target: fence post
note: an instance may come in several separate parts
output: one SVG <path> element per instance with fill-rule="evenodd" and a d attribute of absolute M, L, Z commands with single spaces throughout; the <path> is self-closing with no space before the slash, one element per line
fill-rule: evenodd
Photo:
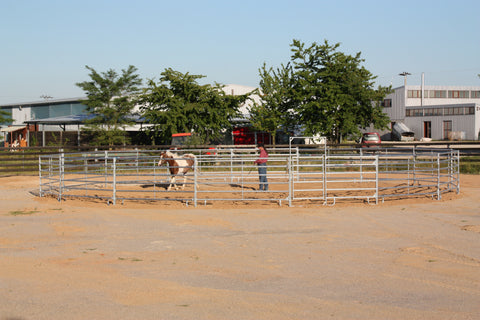
<path fill-rule="evenodd" d="M 416 178 L 416 155 L 417 154 L 413 153 L 413 181 L 412 186 L 415 186 Z M 415 152 L 415 149 L 414 150 Z"/>
<path fill-rule="evenodd" d="M 437 153 L 437 200 L 440 200 L 441 198 L 441 192 L 440 187 L 441 189 L 440 179 L 441 175 L 440 164 L 441 166 L 440 157 L 440 153 Z"/>
<path fill-rule="evenodd" d="M 360 152 L 360 181 L 363 182 L 363 154 L 361 149 Z"/>
<path fill-rule="evenodd" d="M 139 171 L 139 152 L 138 148 L 135 148 L 136 154 L 136 158 L 135 162 L 137 175 L 137 179 L 138 179 Z"/>
<path fill-rule="evenodd" d="M 294 183 L 293 182 L 293 174 L 292 161 L 293 163 L 291 156 L 287 159 L 288 178 L 289 193 L 288 200 L 289 207 L 293 206 L 292 205 L 293 191 L 294 193 L 293 187 Z"/>
<path fill-rule="evenodd" d="M 116 203 L 116 157 L 114 157 L 113 160 L 112 171 L 113 169 L 113 174 L 112 189 L 113 191 L 112 200 L 114 206 Z"/>
<path fill-rule="evenodd" d="M 108 169 L 108 160 L 107 162 L 108 156 L 108 152 L 106 149 L 104 152 L 104 174 L 105 182 L 104 186 L 107 187 L 107 183 Z"/>
<path fill-rule="evenodd" d="M 233 149 L 229 149 L 230 153 L 230 177 L 231 181 L 229 182 L 233 183 L 233 161 L 234 153 Z"/>
<path fill-rule="evenodd" d="M 48 175 L 49 179 L 51 179 L 53 174 L 53 156 L 51 155 L 49 155 L 49 160 L 48 171 Z M 48 183 L 50 191 L 49 189 L 49 191 L 52 192 L 52 183 Z"/>
<path fill-rule="evenodd" d="M 299 169 L 300 163 L 300 153 L 298 145 L 296 148 L 295 146 L 296 152 L 296 164 L 297 162 L 295 172 L 297 176 L 297 181 L 299 181 L 300 177 Z"/>
<path fill-rule="evenodd" d="M 63 177 L 64 167 L 64 153 L 62 152 L 59 157 L 59 196 L 58 201 L 61 202 L 62 196 L 63 187 L 63 183 L 64 175 Z"/>
<path fill-rule="evenodd" d="M 39 196 L 42 197 L 43 197 L 42 190 L 42 169 L 41 160 L 41 156 L 39 156 Z"/>
<path fill-rule="evenodd" d="M 194 193 L 194 207 L 197 207 L 197 175 L 198 161 L 196 157 L 194 159 Z"/>
<path fill-rule="evenodd" d="M 410 195 L 410 162 L 411 160 L 408 156 L 407 158 L 407 194 Z"/>
<path fill-rule="evenodd" d="M 244 160 L 242 159 L 240 160 L 241 166 L 241 197 L 242 195 L 241 199 L 244 200 L 244 186 L 245 182 L 244 173 Z"/>
<path fill-rule="evenodd" d="M 460 190 L 460 175 L 459 177 L 460 171 L 460 150 L 457 150 L 456 153 L 456 162 L 455 160 L 456 166 L 456 171 L 455 169 L 456 178 L 457 194 L 459 194 Z"/>
<path fill-rule="evenodd" d="M 154 178 L 153 183 L 153 198 L 156 199 L 156 161 L 153 157 L 152 162 L 153 160 L 153 180 Z"/>
<path fill-rule="evenodd" d="M 376 204 L 378 204 L 379 192 L 379 157 L 378 153 L 375 157 L 375 167 L 376 171 L 375 186 L 375 198 Z"/>
<path fill-rule="evenodd" d="M 82 155 L 84 159 L 83 164 L 84 162 L 84 169 L 85 187 L 85 194 L 86 196 L 88 192 L 87 191 L 88 172 L 88 165 L 87 154 L 83 153 L 83 155 Z"/>
<path fill-rule="evenodd" d="M 324 204 L 327 204 L 327 165 L 327 154 L 324 154 L 323 157 L 323 162 L 322 166 L 323 174 L 323 192 Z"/>

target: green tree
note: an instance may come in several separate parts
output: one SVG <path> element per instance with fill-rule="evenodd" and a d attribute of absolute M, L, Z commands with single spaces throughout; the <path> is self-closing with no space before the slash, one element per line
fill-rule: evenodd
<path fill-rule="evenodd" d="M 0 109 L 0 124 L 7 124 L 12 122 L 13 120 L 10 115 L 10 113 L 4 110 Z"/>
<path fill-rule="evenodd" d="M 321 134 L 336 142 L 341 142 L 342 138 L 348 136 L 359 136 L 360 129 L 364 129 L 372 125 L 378 129 L 386 128 L 389 122 L 388 116 L 382 112 L 381 102 L 391 89 L 380 86 L 374 90 L 374 83 L 375 77 L 364 67 L 360 65 L 365 61 L 360 58 L 360 52 L 354 56 L 348 55 L 337 50 L 340 44 L 331 45 L 326 41 L 321 45 L 314 43 L 308 47 L 298 40 L 294 40 L 291 46 L 292 54 L 292 63 L 295 75 L 295 86 L 292 98 L 296 104 L 298 122 L 305 126 L 305 134 L 310 135 Z"/>
<path fill-rule="evenodd" d="M 205 76 L 178 72 L 169 68 L 162 72 L 158 83 L 153 80 L 149 81 L 141 100 L 142 104 L 141 108 L 144 116 L 152 125 L 147 130 L 152 140 L 170 144 L 172 134 L 184 132 L 194 132 L 196 136 L 196 141 L 206 144 L 215 142 L 222 137 L 226 130 L 231 127 L 231 119 L 239 115 L 239 105 L 247 99 L 247 95 L 235 96 L 225 94 L 221 85 L 200 85 L 197 81 Z"/>
<path fill-rule="evenodd" d="M 105 72 L 99 73 L 91 67 L 85 66 L 90 72 L 89 76 L 92 80 L 75 84 L 84 90 L 88 97 L 84 102 L 87 107 L 87 112 L 93 117 L 87 121 L 87 125 L 85 129 L 92 137 L 91 144 L 110 145 L 116 145 L 129 142 L 129 138 L 125 136 L 125 127 L 134 123 L 131 118 L 136 101 L 136 95 L 140 90 L 139 86 L 143 83 L 137 72 L 137 68 L 130 65 L 126 70 L 122 69 L 122 75 L 111 69 Z"/>
<path fill-rule="evenodd" d="M 276 112 L 267 114 L 273 115 L 276 120 L 276 114 L 283 115 L 285 124 L 280 121 L 275 123 L 291 126 L 293 118 L 296 124 L 304 129 L 304 134 L 308 136 L 321 135 L 326 136 L 329 140 L 339 142 L 346 136 L 356 137 L 360 136 L 360 130 L 372 125 L 378 129 L 386 128 L 389 123 L 388 116 L 382 112 L 381 102 L 390 91 L 390 87 L 382 87 L 374 88 L 374 81 L 376 77 L 361 65 L 364 61 L 358 52 L 354 57 L 338 51 L 340 44 L 331 45 L 326 41 L 321 45 L 314 43 L 307 47 L 298 40 L 293 40 L 291 47 L 291 72 L 283 71 L 283 66 L 275 72 L 265 72 L 265 65 L 260 73 L 262 90 L 266 87 L 275 89 L 265 91 L 262 97 L 264 104 Z"/>
<path fill-rule="evenodd" d="M 259 71 L 260 79 L 260 95 L 261 99 L 259 103 L 254 103 L 250 109 L 250 120 L 254 129 L 267 132 L 272 135 L 273 145 L 276 141 L 276 134 L 278 130 L 288 130 L 292 123 L 293 116 L 290 95 L 293 77 L 292 69 L 288 63 L 285 67 L 283 63 L 279 69 L 267 68 L 265 63 Z"/>

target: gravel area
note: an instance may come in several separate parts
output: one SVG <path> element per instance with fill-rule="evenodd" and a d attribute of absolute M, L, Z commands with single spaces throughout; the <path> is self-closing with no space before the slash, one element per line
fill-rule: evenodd
<path fill-rule="evenodd" d="M 326 206 L 289 207 L 263 203 L 243 205 L 216 204 L 194 208 L 175 204 L 127 202 L 123 205 L 108 206 L 103 202 L 77 200 L 57 201 L 51 198 L 39 198 L 34 195 L 39 186 L 37 177 L 0 177 L 0 320 L 63 319 L 369 319 L 480 319 L 480 189 L 479 176 L 461 175 L 461 193 L 443 197 L 440 201 L 424 198 L 391 201 L 375 205 L 361 204 Z"/>

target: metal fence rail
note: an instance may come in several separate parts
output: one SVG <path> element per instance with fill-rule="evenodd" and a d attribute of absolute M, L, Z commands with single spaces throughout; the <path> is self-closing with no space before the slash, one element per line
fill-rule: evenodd
<path fill-rule="evenodd" d="M 107 151 L 82 153 L 65 153 L 39 156 L 40 196 L 52 195 L 60 200 L 70 197 L 94 199 L 112 204 L 127 201 L 177 201 L 190 205 L 207 204 L 215 202 L 275 202 L 292 206 L 306 202 L 333 205 L 340 201 L 362 201 L 376 204 L 387 199 L 426 196 L 438 199 L 446 192 L 459 192 L 459 152 L 452 150 L 394 150 L 383 149 L 371 152 L 355 149 L 331 149 L 304 150 L 296 148 L 270 150 L 268 165 L 269 191 L 259 192 L 258 187 L 258 173 L 254 162 L 259 152 L 253 148 L 187 150 L 196 155 L 194 167 L 187 173 L 185 187 L 167 190 L 171 177 L 167 167 L 158 166 L 161 150 L 139 150 L 116 152 Z M 183 182 L 183 176 L 176 179 L 180 186 Z"/>

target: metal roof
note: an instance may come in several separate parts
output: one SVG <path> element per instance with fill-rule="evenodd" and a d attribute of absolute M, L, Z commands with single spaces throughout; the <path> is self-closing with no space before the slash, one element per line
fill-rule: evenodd
<path fill-rule="evenodd" d="M 24 123 L 31 124 L 81 124 L 85 122 L 87 120 L 91 119 L 95 116 L 93 115 L 80 114 L 78 115 L 73 115 L 56 117 L 40 119 L 30 120 L 24 121 Z"/>
<path fill-rule="evenodd" d="M 14 126 L 16 125 L 8 127 L 2 128 L 1 127 L 0 132 L 12 132 L 25 129 L 27 127 L 25 126 Z"/>
<path fill-rule="evenodd" d="M 24 123 L 29 124 L 36 124 L 55 125 L 55 124 L 59 125 L 74 124 L 84 124 L 88 120 L 92 119 L 96 116 L 92 114 L 80 114 L 76 115 L 73 115 L 56 117 L 40 119 L 30 120 L 24 121 Z M 137 123 L 141 123 L 145 122 L 145 118 L 138 115 L 128 115 L 128 119 L 134 121 Z"/>
<path fill-rule="evenodd" d="M 89 99 L 86 97 L 78 97 L 74 98 L 54 99 L 47 99 L 35 101 L 16 103 L 1 104 L 0 107 L 1 108 L 16 107 L 23 106 L 46 105 L 53 104 L 57 104 L 68 103 L 77 102 L 81 103 L 83 101 Z"/>

